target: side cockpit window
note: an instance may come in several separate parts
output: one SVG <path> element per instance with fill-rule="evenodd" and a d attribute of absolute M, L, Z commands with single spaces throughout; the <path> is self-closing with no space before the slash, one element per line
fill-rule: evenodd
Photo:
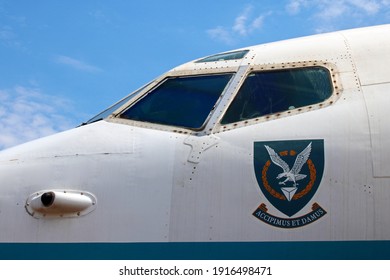
<path fill-rule="evenodd" d="M 274 71 L 253 72 L 247 77 L 221 121 L 221 125 L 238 122 L 291 110 L 322 102 L 332 96 L 333 88 L 329 70 L 323 67 L 315 66 L 311 67 L 294 69 L 286 69 Z"/>
<path fill-rule="evenodd" d="M 167 78 L 158 86 L 150 91 L 120 115 L 121 118 L 165 125 L 182 127 L 197 130 L 201 129 L 230 80 L 233 74 L 217 74 L 213 75 L 189 76 L 173 77 Z"/>

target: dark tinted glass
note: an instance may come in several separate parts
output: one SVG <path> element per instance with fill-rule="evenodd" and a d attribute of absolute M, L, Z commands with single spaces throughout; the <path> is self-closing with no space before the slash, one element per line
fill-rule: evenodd
<path fill-rule="evenodd" d="M 244 82 L 221 122 L 223 124 L 227 124 L 276 113 L 281 112 L 322 102 L 331 96 L 333 89 L 328 70 L 322 67 L 312 67 L 310 68 L 305 68 L 275 71 L 261 72 L 257 72 L 250 74 Z"/>
<path fill-rule="evenodd" d="M 156 88 L 150 92 L 123 113 L 121 115 L 122 118 L 146 122 L 197 129 L 201 128 L 232 76 L 232 74 L 224 74 L 222 75 L 197 76 L 169 78 Z"/>

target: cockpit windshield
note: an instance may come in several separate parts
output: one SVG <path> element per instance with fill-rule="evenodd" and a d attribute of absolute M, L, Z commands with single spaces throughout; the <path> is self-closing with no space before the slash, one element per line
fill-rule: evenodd
<path fill-rule="evenodd" d="M 83 125 L 93 123 L 104 119 L 111 115 L 111 114 L 122 106 L 139 93 L 149 85 L 150 83 L 142 87 L 136 91 L 127 96 L 113 105 L 97 115 L 92 118 L 85 123 L 83 123 Z"/>
<path fill-rule="evenodd" d="M 203 75 L 197 76 L 190 76 L 170 77 L 166 79 L 158 86 L 146 94 L 124 112 L 120 114 L 120 118 L 172 126 L 177 126 L 197 130 L 202 129 L 203 126 L 218 100 L 234 74 L 228 74 Z"/>

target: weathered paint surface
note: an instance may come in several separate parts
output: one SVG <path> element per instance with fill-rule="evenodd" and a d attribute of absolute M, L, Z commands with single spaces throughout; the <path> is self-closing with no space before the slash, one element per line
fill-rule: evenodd
<path fill-rule="evenodd" d="M 0 242 L 126 242 L 295 241 L 378 240 L 390 240 L 390 150 L 388 116 L 390 81 L 388 66 L 390 62 L 390 25 L 319 35 L 246 48 L 250 50 L 243 59 L 200 63 L 190 62 L 174 69 L 160 77 L 159 81 L 169 76 L 192 75 L 232 72 L 237 73 L 210 115 L 204 128 L 200 131 L 120 119 L 116 115 L 156 84 L 150 85 L 104 120 L 25 144 L 0 152 Z M 220 121 L 249 72 L 316 66 L 327 68 L 332 76 L 333 94 L 326 102 L 222 126 Z M 26 202 L 30 196 L 43 190 L 71 190 L 90 193 L 97 199 L 93 209 L 85 215 L 49 217 L 32 217 L 26 209 Z M 316 151 L 306 151 L 306 160 L 299 167 L 301 173 L 296 182 L 305 190 L 280 189 L 281 181 L 275 181 L 276 175 L 283 173 L 282 160 L 292 169 L 296 158 L 309 143 L 295 151 L 288 143 L 309 139 L 323 142 L 323 169 L 320 174 L 314 159 Z M 303 196 L 315 190 L 308 201 L 297 212 L 281 211 L 277 203 L 270 201 L 258 183 L 270 183 L 266 190 L 277 199 L 300 199 L 294 192 Z M 277 142 L 277 148 L 273 147 L 281 159 L 272 160 L 272 151 L 263 156 L 269 157 L 269 164 L 257 180 L 254 165 L 254 143 L 262 143 L 270 147 Z M 313 186 L 316 175 L 321 174 L 318 187 Z M 278 226 L 287 222 L 298 226 Z M 302 176 L 309 176 L 305 182 Z"/>

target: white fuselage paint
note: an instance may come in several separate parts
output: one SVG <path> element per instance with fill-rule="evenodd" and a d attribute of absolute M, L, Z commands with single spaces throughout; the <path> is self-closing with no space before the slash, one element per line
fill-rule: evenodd
<path fill-rule="evenodd" d="M 119 119 L 113 115 L 103 120 L 12 148 L 0 152 L 0 242 L 158 242 L 181 241 L 270 241 L 339 240 L 390 240 L 390 127 L 388 123 L 390 99 L 390 25 L 378 27 L 319 35 L 247 48 L 251 51 L 243 60 L 200 63 L 190 62 L 168 72 L 166 76 L 176 76 L 182 73 L 207 74 L 242 69 L 243 76 L 236 79 L 230 90 L 233 95 L 244 78 L 252 69 L 268 69 L 319 64 L 329 68 L 335 79 L 335 90 L 331 103 L 319 106 L 233 125 L 220 125 L 219 121 L 231 99 L 222 99 L 212 115 L 205 131 L 195 132 L 183 129 Z M 289 219 L 264 198 L 256 180 L 253 163 L 253 146 L 256 141 L 283 141 L 321 138 L 324 142 L 324 171 L 320 186 L 308 204 L 292 217 L 300 217 L 310 212 L 313 203 L 319 203 L 327 213 L 316 221 L 302 227 L 287 229 L 271 226 L 254 217 L 253 213 L 261 203 L 265 203 L 270 214 Z M 97 199 L 96 209 L 86 215 L 72 218 L 38 218 L 30 216 L 25 208 L 26 198 L 41 190 L 78 190 L 92 193 Z M 270 220 L 264 213 L 263 218 Z"/>

